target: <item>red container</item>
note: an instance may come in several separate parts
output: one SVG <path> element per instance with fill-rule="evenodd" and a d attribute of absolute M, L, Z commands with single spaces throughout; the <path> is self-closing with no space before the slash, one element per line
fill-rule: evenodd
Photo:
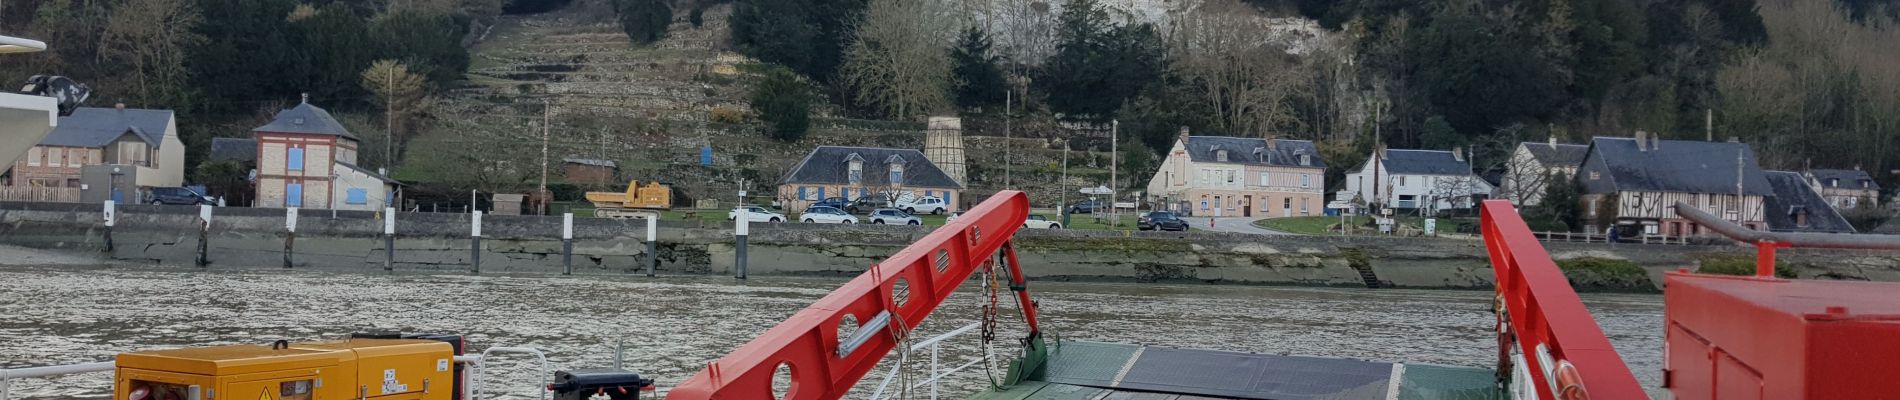
<path fill-rule="evenodd" d="M 1787 399 L 1900 399 L 1900 284 L 1840 281 L 1789 280 L 1673 272 L 1667 275 L 1665 295 L 1666 315 L 1664 384 L 1678 400 Z"/>

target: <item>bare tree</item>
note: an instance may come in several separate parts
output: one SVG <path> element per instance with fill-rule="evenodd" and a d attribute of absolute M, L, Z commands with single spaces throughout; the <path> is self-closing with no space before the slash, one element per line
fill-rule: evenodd
<path fill-rule="evenodd" d="M 1433 214 L 1437 213 L 1439 201 L 1445 201 L 1449 207 L 1454 209 L 1470 207 L 1472 197 L 1480 188 L 1475 181 L 1477 177 L 1467 176 L 1441 176 L 1433 177 L 1431 189 L 1428 194 L 1429 198 L 1427 204 L 1422 205 L 1421 210 L 1428 210 Z"/>
<path fill-rule="evenodd" d="M 928 113 L 949 108 L 952 103 L 950 95 L 953 87 L 952 68 L 948 47 L 957 27 L 955 13 L 943 3 L 930 0 L 872 0 L 845 56 L 844 75 L 846 82 L 855 90 L 858 101 L 883 110 L 887 116 L 897 119 L 913 119 Z"/>
<path fill-rule="evenodd" d="M 194 2 L 186 0 L 118 0 L 103 30 L 99 45 L 101 58 L 118 62 L 128 67 L 131 91 L 139 102 L 145 104 L 182 104 L 188 77 L 185 63 L 187 49 L 202 43 L 206 39 L 194 30 L 203 19 Z"/>
<path fill-rule="evenodd" d="M 1057 14 L 1052 5 L 1053 0 L 992 0 L 985 26 L 998 45 L 997 51 L 1021 67 L 1037 65 L 1054 54 L 1056 47 Z"/>
<path fill-rule="evenodd" d="M 1237 0 L 1208 0 L 1175 21 L 1176 35 L 1172 45 L 1177 60 L 1176 67 L 1196 84 L 1208 104 L 1212 105 L 1218 124 L 1226 130 L 1270 135 L 1281 128 L 1296 128 L 1302 123 L 1289 100 L 1311 92 L 1310 81 L 1303 76 L 1304 68 L 1299 58 L 1287 53 L 1289 42 L 1267 27 L 1265 16 Z"/>
<path fill-rule="evenodd" d="M 406 145 L 408 138 L 412 137 L 420 119 L 427 112 L 432 100 L 429 96 L 425 78 L 411 70 L 409 66 L 395 60 L 377 60 L 362 73 L 362 85 L 376 96 L 376 100 L 385 107 L 385 136 L 384 167 L 393 166 L 398 157 L 393 149 L 398 142 Z"/>

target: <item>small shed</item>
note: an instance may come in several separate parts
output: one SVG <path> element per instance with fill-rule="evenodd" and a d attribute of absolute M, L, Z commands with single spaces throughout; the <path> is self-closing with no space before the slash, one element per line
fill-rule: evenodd
<path fill-rule="evenodd" d="M 590 184 L 601 185 L 615 183 L 617 174 L 617 166 L 615 162 L 608 160 L 573 158 L 565 158 L 561 166 L 562 173 L 570 184 Z"/>
<path fill-rule="evenodd" d="M 526 197 L 524 194 L 492 194 L 493 209 L 492 214 L 497 215 L 521 215 L 522 206 Z"/>

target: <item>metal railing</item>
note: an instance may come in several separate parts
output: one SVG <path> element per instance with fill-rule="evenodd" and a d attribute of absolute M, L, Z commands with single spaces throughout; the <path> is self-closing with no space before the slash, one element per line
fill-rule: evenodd
<path fill-rule="evenodd" d="M 42 378 L 85 373 L 108 372 L 115 368 L 115 362 L 107 361 L 78 364 L 18 368 L 12 369 L 0 369 L 0 400 L 11 400 L 10 386 L 13 379 L 20 378 Z"/>
<path fill-rule="evenodd" d="M 973 322 L 953 330 L 911 345 L 908 349 L 913 352 L 927 348 L 930 352 L 930 369 L 926 379 L 911 385 L 908 389 L 917 389 L 928 386 L 930 390 L 930 399 L 935 400 L 939 395 L 939 382 L 945 377 L 968 368 L 982 362 L 984 358 L 975 359 L 950 369 L 941 371 L 940 356 L 941 343 L 946 340 L 973 330 L 980 326 L 981 322 Z M 872 395 L 871 400 L 881 400 L 892 381 L 902 372 L 903 363 L 899 363 L 889 370 Z"/>
<path fill-rule="evenodd" d="M 1553 260 L 1508 201 L 1491 199 L 1482 205 L 1481 226 L 1486 247 L 1496 276 L 1497 330 L 1500 342 L 1499 369 L 1521 370 L 1514 384 L 1527 389 L 1539 399 L 1575 398 L 1628 399 L 1647 398 L 1646 394 Z"/>

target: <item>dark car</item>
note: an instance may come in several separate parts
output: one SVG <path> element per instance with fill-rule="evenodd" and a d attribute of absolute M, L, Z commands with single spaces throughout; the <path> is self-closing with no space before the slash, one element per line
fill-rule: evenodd
<path fill-rule="evenodd" d="M 849 199 L 842 197 L 828 197 L 811 204 L 808 208 L 825 207 L 831 207 L 841 209 L 847 208 L 851 202 Z"/>
<path fill-rule="evenodd" d="M 1180 219 L 1170 212 L 1151 212 L 1139 218 L 1137 224 L 1138 230 L 1184 231 L 1188 230 L 1188 225 L 1185 221 Z"/>
<path fill-rule="evenodd" d="M 844 207 L 851 214 L 868 214 L 875 210 L 882 208 L 891 208 L 892 202 L 884 195 L 873 194 L 860 197 Z"/>
<path fill-rule="evenodd" d="M 1091 214 L 1104 207 L 1103 201 L 1098 200 L 1086 200 L 1071 204 L 1069 207 L 1069 213 L 1074 214 Z"/>
<path fill-rule="evenodd" d="M 149 203 L 155 205 L 198 205 L 202 204 L 215 205 L 215 200 L 191 189 L 180 187 L 161 187 L 152 189 Z"/>

